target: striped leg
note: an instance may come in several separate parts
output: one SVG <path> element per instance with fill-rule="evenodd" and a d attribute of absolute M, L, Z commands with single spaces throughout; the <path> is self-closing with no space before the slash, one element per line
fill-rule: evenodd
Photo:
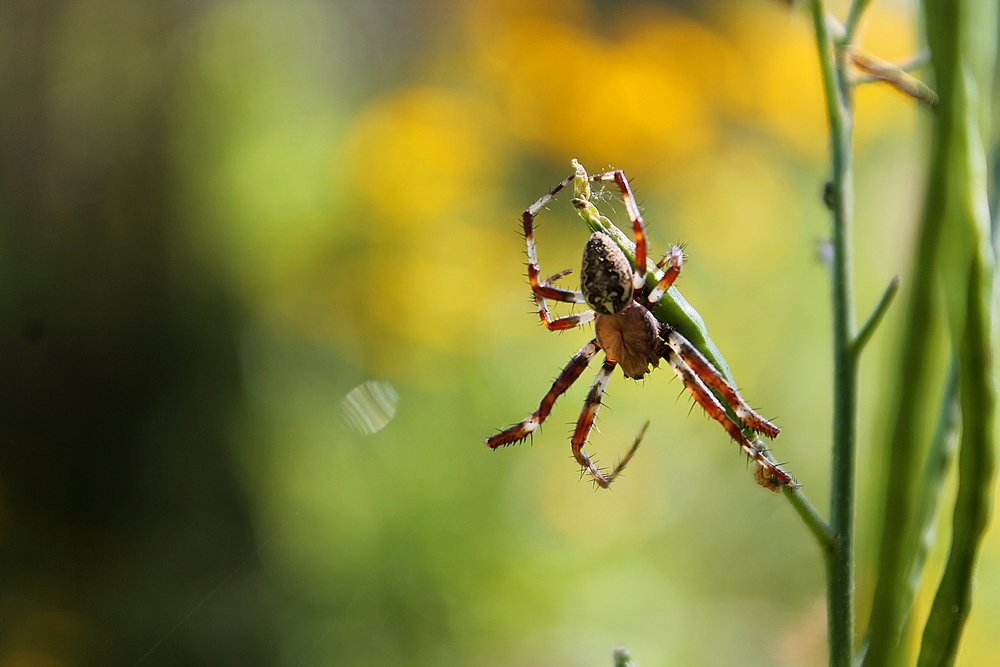
<path fill-rule="evenodd" d="M 554 281 L 570 272 L 569 270 L 563 271 L 544 281 L 540 277 L 541 273 L 534 235 L 534 221 L 540 210 L 560 191 L 573 181 L 576 175 L 565 178 L 522 213 L 523 232 L 527 249 L 528 263 L 527 268 L 529 280 L 542 324 L 550 331 L 570 329 L 593 321 L 595 313 L 589 310 L 556 318 L 552 317 L 548 308 L 546 299 L 570 303 L 586 303 L 582 292 L 558 288 L 552 285 Z"/>
<path fill-rule="evenodd" d="M 569 362 L 561 372 L 541 401 L 536 411 L 523 421 L 494 435 L 487 440 L 486 445 L 492 449 L 502 446 L 515 444 L 523 440 L 536 430 L 549 415 L 556 401 L 579 377 L 588 366 L 590 361 L 600 348 L 595 338 L 583 347 Z"/>
<path fill-rule="evenodd" d="M 660 280 L 647 297 L 647 302 L 651 307 L 659 302 L 678 277 L 683 263 L 683 252 L 680 246 L 671 246 L 671 248 L 657 264 L 657 268 L 662 268 L 666 265 L 669 265 Z"/>
<path fill-rule="evenodd" d="M 696 401 L 710 417 L 722 425 L 729 434 L 740 446 L 748 457 L 752 459 L 762 471 L 757 480 L 764 479 L 775 480 L 774 484 L 767 487 L 774 491 L 778 485 L 794 488 L 799 486 L 792 477 L 778 465 L 770 460 L 752 443 L 748 440 L 740 428 L 727 414 L 721 403 L 691 367 L 671 348 L 664 357 Z"/>
<path fill-rule="evenodd" d="M 619 169 L 591 176 L 591 181 L 607 181 L 614 182 L 620 191 L 629 216 L 632 222 L 635 241 L 635 270 L 633 278 L 633 288 L 638 291 L 642 289 L 645 283 L 647 263 L 647 243 L 644 223 L 627 178 L 623 170 Z"/>
<path fill-rule="evenodd" d="M 607 383 L 617 364 L 607 359 L 598 374 L 585 400 L 584 406 L 575 428 L 571 442 L 573 455 L 576 460 L 592 477 L 599 487 L 607 488 L 621 472 L 631 459 L 637 449 L 648 426 L 648 422 L 644 425 L 626 454 L 610 473 L 606 475 L 591 461 L 587 454 L 582 451 L 597 415 Z"/>
<path fill-rule="evenodd" d="M 703 355 L 685 338 L 671 328 L 666 337 L 667 345 L 706 385 L 717 392 L 747 427 L 770 438 L 775 438 L 781 430 L 774 424 L 761 416 L 750 407 L 735 388 L 726 381 Z"/>

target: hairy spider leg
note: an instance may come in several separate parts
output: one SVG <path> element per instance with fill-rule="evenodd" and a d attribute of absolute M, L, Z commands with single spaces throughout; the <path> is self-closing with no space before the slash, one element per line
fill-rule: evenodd
<path fill-rule="evenodd" d="M 740 428 L 728 415 L 716 396 L 711 392 L 699 376 L 673 349 L 668 347 L 664 357 L 696 401 L 709 416 L 722 425 L 732 438 L 743 449 L 744 453 L 781 485 L 793 488 L 799 486 L 792 477 L 779 466 L 771 461 L 755 446 L 748 440 Z"/>
<path fill-rule="evenodd" d="M 735 387 L 725 380 L 705 357 L 685 338 L 675 330 L 671 329 L 666 337 L 666 343 L 707 386 L 719 393 L 740 420 L 749 428 L 770 438 L 776 437 L 781 431 L 777 426 L 760 415 L 749 406 Z"/>
<path fill-rule="evenodd" d="M 523 440 L 536 430 L 549 415 L 556 401 L 579 377 L 587 367 L 594 356 L 601 349 L 595 337 L 575 354 L 560 373 L 548 391 L 542 399 L 537 410 L 524 420 L 494 435 L 487 440 L 486 445 L 492 449 L 502 446 L 515 444 Z"/>
<path fill-rule="evenodd" d="M 550 283 L 567 274 L 570 270 L 561 271 L 545 282 L 540 279 L 541 272 L 534 235 L 534 220 L 540 210 L 561 190 L 574 180 L 572 175 L 560 182 L 522 213 L 523 232 L 527 249 L 528 263 L 527 268 L 529 281 L 542 324 L 550 331 L 556 331 L 570 329 L 593 321 L 595 314 L 592 310 L 588 310 L 555 318 L 551 316 L 546 302 L 547 298 L 562 302 L 573 303 L 586 303 L 582 292 L 554 287 Z"/>
<path fill-rule="evenodd" d="M 609 474 L 605 475 L 590 459 L 587 454 L 582 451 L 597 415 L 607 383 L 618 364 L 606 358 L 584 402 L 584 407 L 578 420 L 571 440 L 573 456 L 576 460 L 592 477 L 599 487 L 608 488 L 632 458 L 641 441 L 648 424 L 644 425 L 627 453 Z"/>
<path fill-rule="evenodd" d="M 674 329 L 669 329 L 666 339 L 667 344 L 706 385 L 719 393 L 741 421 L 749 428 L 771 438 L 775 437 L 781 432 L 777 426 L 760 415 L 750 407 L 735 388 L 727 382 L 709 361 L 690 342 Z M 675 245 L 657 264 L 658 269 L 670 264 L 657 285 L 650 293 L 647 299 L 651 307 L 659 302 L 680 273 L 683 260 L 683 253 L 681 247 Z"/>
<path fill-rule="evenodd" d="M 558 280 L 572 273 L 574 269 L 565 269 L 551 276 L 544 281 L 545 283 L 550 285 L 554 283 Z"/>
<path fill-rule="evenodd" d="M 528 276 L 533 292 L 541 297 L 569 303 L 586 303 L 581 291 L 566 290 L 553 287 L 540 279 L 541 274 L 536 245 L 534 238 L 534 221 L 541 209 L 560 191 L 573 181 L 574 176 L 570 176 L 557 184 L 522 213 L 523 234 L 526 242 L 528 261 Z M 554 275 L 552 279 L 556 279 L 566 274 L 565 270 Z"/>
<path fill-rule="evenodd" d="M 633 277 L 633 288 L 638 291 L 642 289 L 645 283 L 647 264 L 647 243 L 644 222 L 633 194 L 628 180 L 623 170 L 619 169 L 591 176 L 591 181 L 607 181 L 614 182 L 620 191 L 629 216 L 632 222 L 635 241 L 635 271 Z"/>
<path fill-rule="evenodd" d="M 678 277 L 682 267 L 683 261 L 683 252 L 680 246 L 674 245 L 655 266 L 661 269 L 669 263 L 670 264 L 657 284 L 647 297 L 647 303 L 651 306 L 656 305 L 662 298 Z"/>

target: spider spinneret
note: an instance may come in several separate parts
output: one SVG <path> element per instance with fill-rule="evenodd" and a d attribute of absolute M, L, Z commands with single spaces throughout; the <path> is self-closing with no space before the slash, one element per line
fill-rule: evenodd
<path fill-rule="evenodd" d="M 522 213 L 522 222 L 528 257 L 528 278 L 542 324 L 550 331 L 568 330 L 594 321 L 596 337 L 581 348 L 564 368 L 531 416 L 489 438 L 485 444 L 492 449 L 521 442 L 537 429 L 549 415 L 557 399 L 578 379 L 600 350 L 606 358 L 589 391 L 570 440 L 574 458 L 601 488 L 607 488 L 633 457 L 649 422 L 643 427 L 625 456 L 609 474 L 596 467 L 583 449 L 596 418 L 607 383 L 616 367 L 621 366 L 624 376 L 640 380 L 664 358 L 698 404 L 719 423 L 754 463 L 754 477 L 760 485 L 773 491 L 799 484 L 745 435 L 745 429 L 772 438 L 780 434 L 778 427 L 755 412 L 733 387 L 690 341 L 668 324 L 657 319 L 651 312 L 680 274 L 684 253 L 675 245 L 655 266 L 661 272 L 653 289 L 646 288 L 647 248 L 644 223 L 624 172 L 618 169 L 590 176 L 576 160 L 571 161 L 575 171 Z M 590 182 L 613 182 L 620 191 L 633 226 L 635 257 L 634 265 L 609 235 L 599 231 L 592 234 L 584 248 L 579 292 L 555 287 L 555 281 L 571 272 L 568 268 L 542 281 L 534 237 L 534 219 L 542 208 L 566 186 L 574 184 L 573 205 L 586 220 L 597 220 L 606 230 L 612 226 L 591 201 Z M 548 309 L 547 300 L 590 305 L 590 310 L 553 318 Z"/>

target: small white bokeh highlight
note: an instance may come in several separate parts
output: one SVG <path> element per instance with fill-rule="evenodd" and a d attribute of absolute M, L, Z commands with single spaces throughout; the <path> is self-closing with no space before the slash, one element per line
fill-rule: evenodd
<path fill-rule="evenodd" d="M 367 436 L 375 434 L 387 425 L 395 417 L 397 404 L 399 399 L 394 387 L 387 381 L 379 380 L 369 380 L 355 387 L 347 393 L 342 402 L 342 407 L 345 418 L 352 428 L 359 433 Z"/>

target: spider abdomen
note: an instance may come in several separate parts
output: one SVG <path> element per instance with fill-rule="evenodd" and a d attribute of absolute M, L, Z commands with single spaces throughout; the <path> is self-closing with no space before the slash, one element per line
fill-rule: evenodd
<path fill-rule="evenodd" d="M 619 312 L 609 315 L 601 314 L 597 316 L 595 326 L 598 341 L 609 360 L 619 363 L 626 377 L 639 380 L 650 371 L 650 365 L 657 368 L 662 349 L 662 343 L 659 337 L 659 324 L 650 311 L 633 300 Z"/>
<path fill-rule="evenodd" d="M 600 232 L 593 233 L 584 248 L 581 273 L 581 290 L 587 302 L 600 314 L 609 315 L 620 312 L 632 301 L 634 270 L 624 254 L 608 235 Z"/>

